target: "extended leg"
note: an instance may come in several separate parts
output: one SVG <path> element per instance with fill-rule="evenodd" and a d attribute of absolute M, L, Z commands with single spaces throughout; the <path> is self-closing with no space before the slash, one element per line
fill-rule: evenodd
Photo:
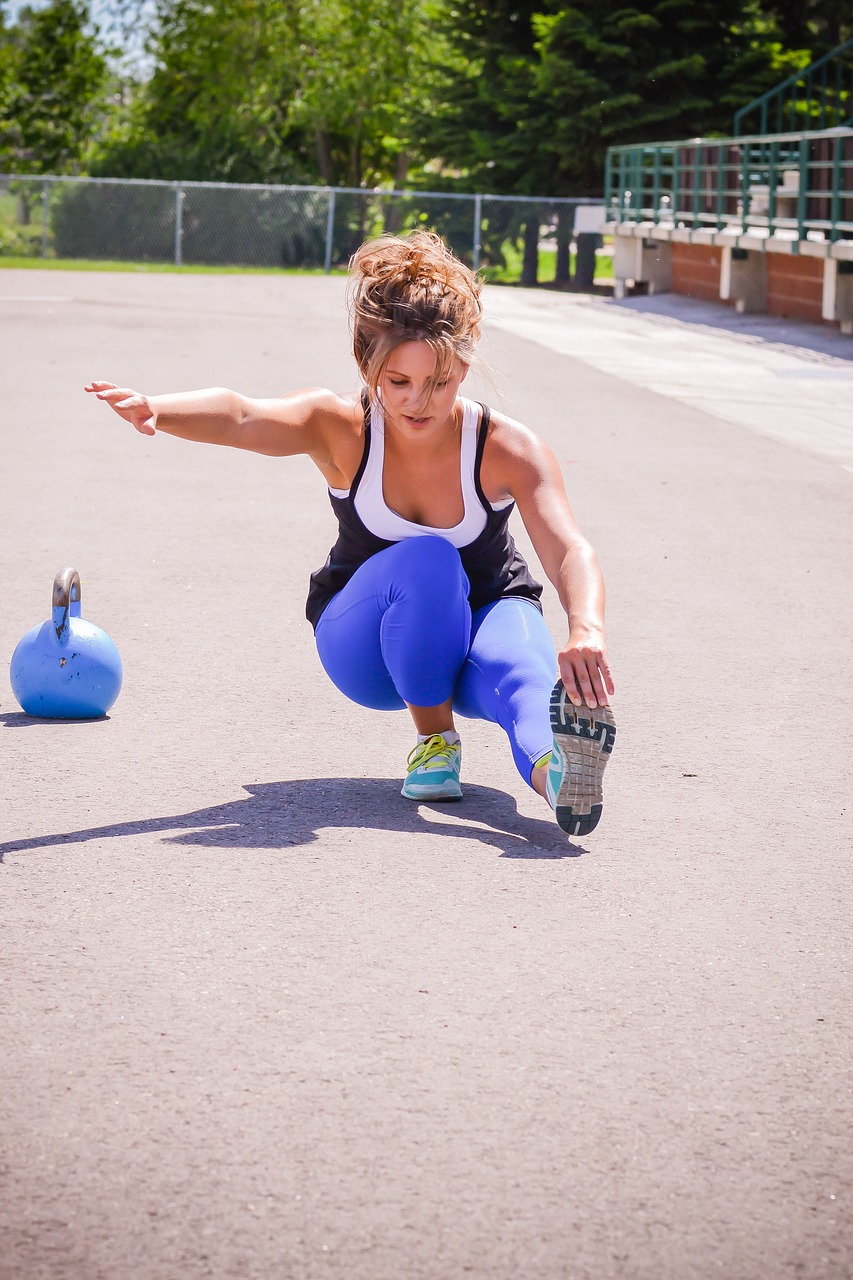
<path fill-rule="evenodd" d="M 539 790 L 532 775 L 536 764 L 551 755 L 552 735 L 549 718 L 549 699 L 554 682 L 556 658 L 552 640 L 540 611 L 528 600 L 508 598 L 500 600 L 476 612 L 473 622 L 473 636 L 468 658 L 461 672 L 454 695 L 454 707 L 462 715 L 491 721 L 501 725 L 508 737 L 516 766 L 524 782 Z"/>
<path fill-rule="evenodd" d="M 615 739 L 615 723 L 610 708 L 573 707 L 567 698 L 561 680 L 554 686 L 556 658 L 543 618 L 533 606 L 522 601 L 502 600 L 475 614 L 472 648 L 457 685 L 454 704 L 460 714 L 495 721 L 507 731 L 518 772 L 554 809 L 559 825 L 570 834 L 586 834 L 596 826 L 601 815 L 603 774 Z"/>

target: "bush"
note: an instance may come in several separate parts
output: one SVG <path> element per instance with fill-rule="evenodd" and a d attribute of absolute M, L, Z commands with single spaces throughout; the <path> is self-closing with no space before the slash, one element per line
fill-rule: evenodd
<path fill-rule="evenodd" d="M 58 257 L 162 262 L 172 261 L 174 256 L 174 193 L 168 186 L 126 185 L 105 184 L 92 182 L 54 188 L 50 208 L 50 221 L 53 247 Z"/>
<path fill-rule="evenodd" d="M 21 181 L 16 181 L 0 185 L 0 256 L 27 257 L 41 256 L 42 244 L 42 231 L 41 196 L 43 184 Z"/>
<path fill-rule="evenodd" d="M 62 188 L 54 197 L 50 216 L 55 252 L 60 257 L 146 262 L 175 262 L 176 253 L 176 213 L 178 197 L 181 201 L 180 262 L 191 265 L 285 267 L 323 266 L 327 201 L 326 193 L 183 185 L 181 197 L 173 184 L 111 184 L 96 181 Z"/>
<path fill-rule="evenodd" d="M 0 256 L 7 257 L 37 257 L 41 255 L 42 245 L 42 236 L 41 227 L 32 225 L 22 226 L 0 225 Z"/>

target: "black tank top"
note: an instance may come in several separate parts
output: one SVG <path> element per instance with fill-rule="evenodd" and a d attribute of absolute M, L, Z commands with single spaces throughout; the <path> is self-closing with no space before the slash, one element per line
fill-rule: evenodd
<path fill-rule="evenodd" d="M 508 523 L 515 503 L 494 511 L 481 487 L 480 470 L 490 418 L 489 408 L 483 404 L 474 467 L 474 483 L 478 498 L 486 514 L 486 527 L 469 545 L 459 548 L 459 555 L 470 585 L 469 600 L 472 612 L 500 598 L 519 597 L 529 600 L 541 611 L 542 586 L 533 578 L 508 529 Z M 325 607 L 368 558 L 395 544 L 372 534 L 356 511 L 355 497 L 370 454 L 371 427 L 369 402 L 365 394 L 362 399 L 364 411 L 365 437 L 362 459 L 348 494 L 342 497 L 329 492 L 330 500 L 338 522 L 339 535 L 324 566 L 311 575 L 306 611 L 307 618 L 315 629 Z"/>

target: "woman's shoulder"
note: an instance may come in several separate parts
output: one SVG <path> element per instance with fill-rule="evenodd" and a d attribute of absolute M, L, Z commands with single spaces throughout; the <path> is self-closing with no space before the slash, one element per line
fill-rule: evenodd
<path fill-rule="evenodd" d="M 482 456 L 481 479 L 490 497 L 507 494 L 515 496 L 549 469 L 550 450 L 541 438 L 529 427 L 500 410 L 490 409 L 486 441 Z"/>
<path fill-rule="evenodd" d="M 364 432 L 364 414 L 358 393 L 339 393 L 323 387 L 307 387 L 262 403 L 270 418 L 300 425 L 312 439 L 330 444 L 343 438 L 360 438 Z"/>
<path fill-rule="evenodd" d="M 360 393 L 354 392 L 340 394 L 327 389 L 314 389 L 305 395 L 310 396 L 309 414 L 313 425 L 312 435 L 315 441 L 315 448 L 312 455 L 330 485 L 335 488 L 349 488 L 362 457 L 365 435 L 365 413 Z"/>
<path fill-rule="evenodd" d="M 542 446 L 542 441 L 529 427 L 501 410 L 488 406 L 487 444 L 489 452 L 509 458 L 529 456 Z"/>
<path fill-rule="evenodd" d="M 304 405 L 305 409 L 315 415 L 343 425 L 363 420 L 363 410 L 360 394 L 356 392 L 336 392 L 327 388 L 311 387 L 281 397 L 283 403 L 297 399 Z"/>

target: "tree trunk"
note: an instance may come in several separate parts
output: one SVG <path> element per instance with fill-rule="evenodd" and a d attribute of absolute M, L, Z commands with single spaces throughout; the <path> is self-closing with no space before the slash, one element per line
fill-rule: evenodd
<path fill-rule="evenodd" d="M 402 151 L 397 154 L 395 165 L 395 173 L 394 180 L 395 188 L 399 190 L 404 189 L 410 163 L 410 158 L 407 152 Z"/>
<path fill-rule="evenodd" d="M 333 186 L 333 165 L 329 135 L 327 130 L 321 127 L 316 131 L 316 146 L 317 164 L 321 182 Z"/>
<path fill-rule="evenodd" d="M 540 230 L 538 216 L 534 215 L 529 218 L 524 227 L 523 238 L 524 247 L 523 252 L 521 283 L 523 287 L 535 287 L 538 282 L 538 246 Z"/>
<path fill-rule="evenodd" d="M 362 145 L 360 131 L 355 133 L 351 141 L 349 167 L 349 186 L 356 188 L 361 187 L 362 169 Z"/>
<path fill-rule="evenodd" d="M 402 220 L 402 201 L 398 196 L 390 199 L 387 205 L 387 212 L 384 218 L 384 231 L 388 234 L 398 234 Z M 402 152 L 396 156 L 394 183 L 395 190 L 403 189 L 409 166 L 409 158 L 406 153 Z"/>
<path fill-rule="evenodd" d="M 558 285 L 570 284 L 570 250 L 572 229 L 574 217 L 574 210 L 572 206 L 559 206 L 556 236 L 556 262 L 554 282 Z"/>

